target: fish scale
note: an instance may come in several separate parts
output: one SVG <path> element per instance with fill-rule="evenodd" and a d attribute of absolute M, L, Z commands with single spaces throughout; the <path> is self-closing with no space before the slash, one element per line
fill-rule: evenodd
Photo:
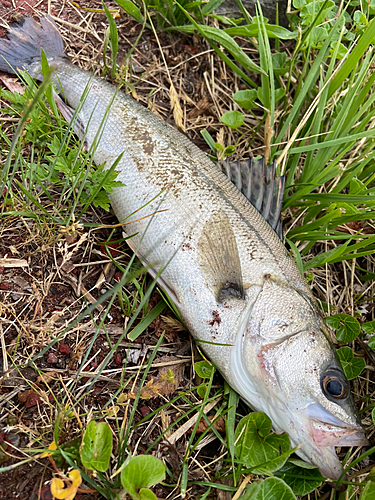
<path fill-rule="evenodd" d="M 127 241 L 153 276 L 160 274 L 158 281 L 167 291 L 193 336 L 203 342 L 201 346 L 228 382 L 252 408 L 268 413 L 277 432 L 288 432 L 292 446 L 300 446 L 296 453 L 319 468 L 326 477 L 338 478 L 343 470 L 335 452 L 335 446 L 367 445 L 346 380 L 311 291 L 295 263 L 270 225 L 220 169 L 188 139 L 130 97 L 104 81 L 73 65 L 63 56 L 60 35 L 50 19 L 41 18 L 41 26 L 28 17 L 23 24 L 10 30 L 9 40 L 0 40 L 0 53 L 13 68 L 26 68 L 36 79 L 41 75 L 39 47 L 43 47 L 62 97 L 57 102 L 64 116 L 71 120 L 75 109 L 79 110 L 75 130 L 84 136 L 87 146 L 94 151 L 94 162 L 109 167 L 122 155 L 116 169 L 124 186 L 115 189 L 110 197 L 113 210 L 120 221 L 126 220 Z M 244 165 L 237 164 L 236 177 L 246 193 L 248 173 L 240 173 Z M 266 210 L 277 213 L 277 205 L 269 199 Z M 4 59 L 0 59 L 0 70 L 11 71 Z M 272 187 L 261 191 L 274 193 Z"/>

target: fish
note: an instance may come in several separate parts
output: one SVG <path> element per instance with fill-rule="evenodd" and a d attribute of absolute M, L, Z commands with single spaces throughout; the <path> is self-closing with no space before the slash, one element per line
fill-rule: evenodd
<path fill-rule="evenodd" d="M 219 166 L 185 136 L 128 95 L 107 82 L 72 64 L 65 55 L 63 40 L 51 18 L 43 17 L 38 22 L 31 18 L 11 27 L 6 38 L 0 41 L 0 70 L 14 73 L 23 69 L 36 79 L 41 79 L 41 47 L 45 52 L 54 81 L 62 96 L 56 99 L 65 119 L 75 121 L 75 128 L 92 150 L 94 163 L 109 167 L 117 161 L 118 179 L 124 184 L 109 195 L 113 211 L 120 222 L 126 220 L 125 232 L 130 246 L 168 294 L 190 332 L 227 382 L 253 410 L 264 412 L 269 416 L 277 433 L 288 433 L 292 445 L 300 457 L 318 468 L 326 478 L 338 479 L 344 470 L 335 450 L 337 446 L 364 446 L 368 444 L 355 407 L 348 382 L 342 369 L 325 323 L 312 292 L 280 238 L 279 216 L 281 208 L 282 179 L 275 177 L 262 161 L 252 160 Z"/>

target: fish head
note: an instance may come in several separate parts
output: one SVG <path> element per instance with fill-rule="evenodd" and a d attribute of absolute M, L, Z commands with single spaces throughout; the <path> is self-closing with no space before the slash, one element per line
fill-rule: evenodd
<path fill-rule="evenodd" d="M 329 339 L 328 331 L 315 305 L 309 295 L 270 278 L 265 282 L 248 312 L 234 348 L 235 355 L 242 366 L 240 387 L 239 391 L 252 407 L 269 415 L 277 432 L 288 432 L 292 446 L 299 446 L 297 453 L 304 459 L 318 467 L 324 476 L 337 480 L 343 469 L 334 449 L 338 446 L 368 445 L 351 395 L 349 383 L 344 374 L 335 350 Z M 246 387 L 248 380 L 252 380 L 250 393 Z M 256 398 L 252 393 L 255 389 L 258 393 Z"/>

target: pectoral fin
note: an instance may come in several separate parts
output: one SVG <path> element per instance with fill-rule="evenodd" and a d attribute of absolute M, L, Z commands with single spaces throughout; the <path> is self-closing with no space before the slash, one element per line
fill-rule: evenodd
<path fill-rule="evenodd" d="M 206 222 L 198 242 L 198 256 L 200 265 L 208 287 L 212 292 L 218 302 L 222 302 L 227 297 L 231 295 L 242 298 L 244 294 L 241 267 L 237 245 L 232 226 L 227 216 L 223 210 L 219 210 Z"/>
<path fill-rule="evenodd" d="M 220 163 L 220 168 L 261 214 L 282 240 L 282 227 L 280 217 L 283 200 L 285 184 L 285 180 L 284 176 L 276 178 L 275 165 L 266 166 L 263 157 L 259 160 L 250 159 L 245 161 L 230 162 L 229 160 Z"/>

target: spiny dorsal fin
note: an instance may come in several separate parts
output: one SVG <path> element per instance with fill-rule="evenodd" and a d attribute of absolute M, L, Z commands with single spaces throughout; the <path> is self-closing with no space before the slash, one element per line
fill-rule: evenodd
<path fill-rule="evenodd" d="M 218 302 L 222 302 L 227 296 L 232 295 L 241 298 L 243 297 L 243 287 L 241 267 L 235 236 L 230 222 L 224 211 L 220 209 L 218 212 L 214 213 L 211 217 L 205 224 L 198 242 L 198 255 L 203 274 L 209 288 L 212 292 Z"/>
<path fill-rule="evenodd" d="M 280 218 L 283 200 L 285 185 L 285 176 L 275 177 L 276 169 L 274 164 L 266 166 L 263 158 L 257 160 L 251 159 L 242 161 L 230 162 L 228 159 L 219 163 L 220 168 L 261 214 L 282 240 L 282 226 Z"/>

